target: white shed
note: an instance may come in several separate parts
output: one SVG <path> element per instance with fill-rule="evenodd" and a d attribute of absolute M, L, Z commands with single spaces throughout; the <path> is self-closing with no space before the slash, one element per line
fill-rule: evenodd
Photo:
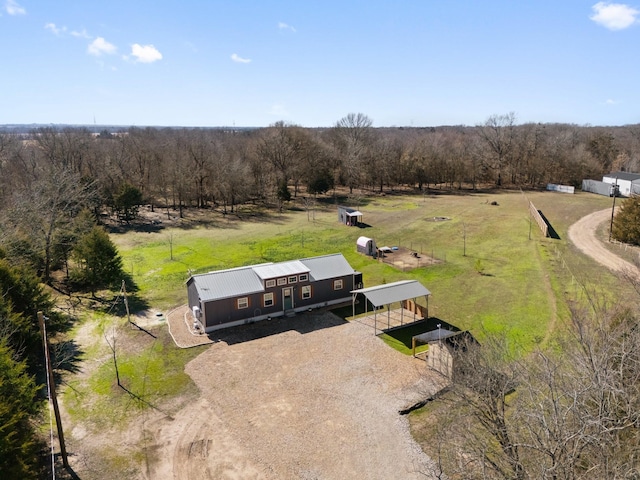
<path fill-rule="evenodd" d="M 357 239 L 357 251 L 366 255 L 373 256 L 376 254 L 376 249 L 377 249 L 376 245 L 375 240 L 364 236 L 362 236 Z"/>
<path fill-rule="evenodd" d="M 640 174 L 627 172 L 614 172 L 604 176 L 603 177 L 602 181 L 609 184 L 613 185 L 617 185 L 618 189 L 618 195 L 621 196 L 627 197 L 634 193 L 634 190 L 632 188 L 632 183 L 640 179 Z"/>

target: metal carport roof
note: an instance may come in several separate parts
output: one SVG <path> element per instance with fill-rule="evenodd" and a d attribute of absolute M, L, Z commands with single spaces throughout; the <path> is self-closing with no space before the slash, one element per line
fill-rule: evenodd
<path fill-rule="evenodd" d="M 391 328 L 390 323 L 391 314 L 390 305 L 397 302 L 402 302 L 415 299 L 424 295 L 427 301 L 426 314 L 420 313 L 426 318 L 428 318 L 428 297 L 432 293 L 416 280 L 407 280 L 366 288 L 358 289 L 351 291 L 352 295 L 352 303 L 353 315 L 355 318 L 355 310 L 356 298 L 358 294 L 364 295 L 368 302 L 365 303 L 365 314 L 369 303 L 373 304 L 374 331 L 377 335 L 378 328 L 377 313 L 379 308 L 386 305 L 387 309 L 387 329 Z M 404 312 L 405 310 L 404 305 L 400 310 L 400 326 L 404 325 Z M 412 308 L 413 319 L 416 321 L 416 309 Z"/>
<path fill-rule="evenodd" d="M 407 280 L 354 290 L 350 293 L 355 294 L 362 293 L 374 307 L 378 307 L 419 297 L 431 295 L 431 292 L 419 282 L 415 280 Z"/>

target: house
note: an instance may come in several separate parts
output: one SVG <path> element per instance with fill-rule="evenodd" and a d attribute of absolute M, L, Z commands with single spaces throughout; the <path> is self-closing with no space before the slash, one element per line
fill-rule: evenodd
<path fill-rule="evenodd" d="M 630 196 L 640 189 L 640 174 L 627 172 L 613 172 L 603 177 L 602 182 L 616 186 L 617 184 L 618 196 L 630 197 Z"/>
<path fill-rule="evenodd" d="M 268 263 L 211 272 L 192 276 L 187 282 L 188 304 L 199 326 L 206 332 L 317 308 L 351 302 L 351 290 L 362 284 L 362 274 L 352 268 L 341 253 L 322 256 L 276 263 Z"/>
<path fill-rule="evenodd" d="M 352 208 L 344 206 L 338 206 L 338 218 L 340 222 L 346 225 L 351 226 L 358 226 L 362 221 L 362 212 Z"/>

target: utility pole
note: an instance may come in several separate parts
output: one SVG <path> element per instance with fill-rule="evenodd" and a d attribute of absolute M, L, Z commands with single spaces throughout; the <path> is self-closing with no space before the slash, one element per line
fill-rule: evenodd
<path fill-rule="evenodd" d="M 464 222 L 463 223 L 463 256 L 467 257 L 466 256 L 466 226 Z"/>
<path fill-rule="evenodd" d="M 614 216 L 615 206 L 615 202 L 618 191 L 618 185 L 617 183 L 618 177 L 616 177 L 615 184 L 613 188 L 613 200 L 611 216 L 609 235 L 609 242 L 611 242 L 612 236 L 612 232 Z"/>
<path fill-rule="evenodd" d="M 49 384 L 49 390 L 50 397 L 54 410 L 61 453 L 63 465 L 66 469 L 70 469 L 68 461 L 65 443 L 62 425 L 61 418 L 57 401 L 54 376 L 51 366 L 49 351 L 49 342 L 46 333 L 45 318 L 42 312 L 38 310 L 37 316 L 43 339 L 45 362 Z"/>
<path fill-rule="evenodd" d="M 125 306 L 127 315 L 128 322 L 131 324 L 129 305 L 128 302 L 126 290 L 126 285 L 125 280 L 122 280 L 122 285 L 121 289 L 123 296 Z"/>

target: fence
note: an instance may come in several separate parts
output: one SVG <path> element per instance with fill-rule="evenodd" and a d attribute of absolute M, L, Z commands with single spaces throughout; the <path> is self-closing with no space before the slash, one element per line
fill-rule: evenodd
<path fill-rule="evenodd" d="M 529 207 L 530 213 L 538 225 L 542 232 L 545 237 L 549 237 L 549 230 L 548 225 L 546 221 L 542 216 L 540 212 L 534 205 L 530 200 L 529 202 Z"/>
<path fill-rule="evenodd" d="M 571 186 L 562 185 L 554 184 L 549 183 L 548 185 L 547 183 L 547 190 L 550 191 L 555 191 L 563 193 L 567 193 L 574 194 L 575 190 L 575 187 Z"/>

